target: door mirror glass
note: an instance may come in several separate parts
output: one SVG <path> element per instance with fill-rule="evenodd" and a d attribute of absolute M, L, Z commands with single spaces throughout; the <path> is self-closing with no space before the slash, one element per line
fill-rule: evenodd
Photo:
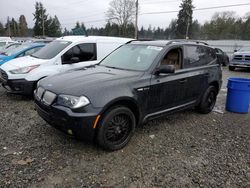
<path fill-rule="evenodd" d="M 160 65 L 159 69 L 158 67 L 155 73 L 156 75 L 165 74 L 174 73 L 175 71 L 175 66 L 173 65 Z"/>

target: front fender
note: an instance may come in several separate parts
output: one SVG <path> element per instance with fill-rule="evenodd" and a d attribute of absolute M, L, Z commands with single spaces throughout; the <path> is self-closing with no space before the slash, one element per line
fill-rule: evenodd
<path fill-rule="evenodd" d="M 35 69 L 29 73 L 28 74 L 25 79 L 28 81 L 37 81 L 41 79 L 42 78 L 54 75 L 59 73 L 59 71 L 54 69 L 50 67 L 46 67 L 42 68 L 38 67 L 39 68 Z"/>

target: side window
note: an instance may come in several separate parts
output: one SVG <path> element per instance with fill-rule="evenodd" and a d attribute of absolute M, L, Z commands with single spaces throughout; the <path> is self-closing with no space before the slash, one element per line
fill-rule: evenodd
<path fill-rule="evenodd" d="M 215 50 L 216 54 L 220 54 L 219 55 L 223 54 L 223 51 L 217 48 L 215 48 Z"/>
<path fill-rule="evenodd" d="M 69 64 L 71 61 L 72 56 L 73 58 L 73 49 L 74 47 L 70 49 L 66 52 L 64 54 L 62 57 L 62 64 Z"/>
<path fill-rule="evenodd" d="M 184 64 L 184 68 L 189 68 L 196 67 L 200 66 L 208 64 L 207 63 L 206 58 L 207 55 L 206 48 L 202 46 L 188 45 L 185 47 L 186 51 L 186 55 Z"/>
<path fill-rule="evenodd" d="M 215 50 L 211 48 L 207 47 L 203 47 L 205 50 L 205 55 L 206 53 L 205 58 L 204 62 L 205 60 L 205 64 L 209 64 L 217 58 Z M 223 53 L 222 50 L 221 53 Z"/>
<path fill-rule="evenodd" d="M 78 58 L 78 62 L 88 61 L 95 60 L 96 60 L 96 45 L 92 43 L 87 43 L 85 44 L 80 44 L 73 47 L 66 52 L 62 57 L 62 64 L 67 64 L 72 63 L 71 60 L 74 57 Z"/>
<path fill-rule="evenodd" d="M 79 47 L 81 52 L 81 56 L 80 57 L 81 61 L 86 61 L 97 60 L 96 51 L 96 45 L 93 43 L 90 43 L 86 44 L 80 44 Z"/>
<path fill-rule="evenodd" d="M 161 62 L 161 65 L 174 65 L 176 70 L 181 69 L 182 61 L 182 49 L 180 48 L 174 48 L 176 49 L 172 49 L 166 54 Z"/>

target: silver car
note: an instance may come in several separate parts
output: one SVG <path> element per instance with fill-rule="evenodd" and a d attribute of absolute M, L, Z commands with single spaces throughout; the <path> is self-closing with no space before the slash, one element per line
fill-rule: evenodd
<path fill-rule="evenodd" d="M 238 67 L 241 68 L 250 68 L 250 46 L 246 46 L 242 48 L 238 51 L 237 51 L 233 54 L 231 62 L 229 64 L 229 70 L 231 71 L 236 70 L 234 69 Z"/>

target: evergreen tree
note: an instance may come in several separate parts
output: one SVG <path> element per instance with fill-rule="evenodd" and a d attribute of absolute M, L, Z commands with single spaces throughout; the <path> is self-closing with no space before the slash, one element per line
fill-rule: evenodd
<path fill-rule="evenodd" d="M 34 35 L 39 36 L 41 36 L 46 35 L 45 30 L 47 30 L 48 26 L 48 15 L 46 13 L 46 9 L 44 8 L 42 3 L 40 2 L 36 2 L 35 7 L 35 13 L 33 14 L 34 16 L 35 24 L 33 29 L 34 31 Z"/>
<path fill-rule="evenodd" d="M 10 29 L 12 38 L 13 37 L 19 36 L 19 28 L 18 24 L 13 17 L 10 22 L 10 27 L 9 25 Z"/>
<path fill-rule="evenodd" d="M 19 35 L 23 37 L 27 37 L 28 35 L 28 28 L 25 16 L 23 15 L 22 14 L 19 18 Z"/>
<path fill-rule="evenodd" d="M 244 40 L 250 40 L 250 13 L 248 13 L 247 15 L 246 13 L 245 20 L 241 25 L 241 38 Z"/>
<path fill-rule="evenodd" d="M 192 0 L 182 0 L 182 2 L 180 6 L 181 9 L 178 14 L 177 25 L 176 32 L 175 34 L 177 38 L 185 38 L 190 36 L 191 26 L 192 28 L 193 10 L 194 6 L 192 4 Z"/>
<path fill-rule="evenodd" d="M 10 24 L 11 22 L 10 23 L 10 19 L 11 18 L 7 17 L 7 21 L 5 25 L 6 31 L 6 36 L 12 36 Z"/>
<path fill-rule="evenodd" d="M 6 35 L 5 34 L 5 29 L 2 23 L 0 21 L 0 36 Z"/>
<path fill-rule="evenodd" d="M 57 17 L 58 16 L 54 16 L 54 18 L 50 17 L 49 18 L 47 21 L 46 25 L 49 26 L 46 29 L 46 35 L 50 37 L 57 37 L 61 36 L 62 32 L 61 31 L 61 25 Z"/>

